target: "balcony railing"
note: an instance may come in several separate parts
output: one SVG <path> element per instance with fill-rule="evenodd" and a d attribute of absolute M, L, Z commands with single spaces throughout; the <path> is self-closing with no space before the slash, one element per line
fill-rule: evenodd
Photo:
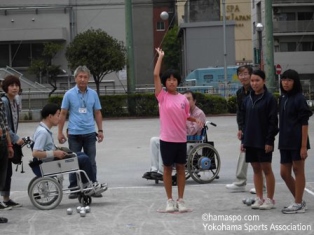
<path fill-rule="evenodd" d="M 273 24 L 273 33 L 294 33 L 309 32 L 313 32 L 314 34 L 314 21 L 274 21 Z"/>
<path fill-rule="evenodd" d="M 272 3 L 273 4 L 285 4 L 294 3 L 298 4 L 303 3 L 314 3 L 314 1 L 312 0 L 273 0 Z"/>

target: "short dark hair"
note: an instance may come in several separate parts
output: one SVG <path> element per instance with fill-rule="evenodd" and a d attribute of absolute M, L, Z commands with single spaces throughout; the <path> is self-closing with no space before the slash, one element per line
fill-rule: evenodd
<path fill-rule="evenodd" d="M 176 80 L 177 78 L 178 84 L 178 86 L 181 82 L 181 77 L 178 71 L 173 69 L 169 69 L 167 70 L 163 73 L 161 77 L 161 81 L 164 87 L 165 86 L 166 88 L 166 80 L 171 77 L 171 74 Z"/>
<path fill-rule="evenodd" d="M 292 79 L 294 82 L 293 87 L 291 91 L 288 92 L 291 94 L 295 94 L 301 92 L 302 92 L 302 87 L 298 72 L 294 70 L 290 69 L 289 69 L 285 71 L 284 72 L 281 77 L 281 81 L 283 79 Z M 282 86 L 282 84 L 280 81 L 280 88 L 283 93 L 286 93 Z"/>
<path fill-rule="evenodd" d="M 190 93 L 191 94 L 194 101 L 196 100 L 196 96 L 195 93 L 190 90 L 187 90 L 185 91 L 181 94 L 186 94 Z"/>
<path fill-rule="evenodd" d="M 2 82 L 2 88 L 5 93 L 9 92 L 8 91 L 8 87 L 13 84 L 17 84 L 15 85 L 19 86 L 19 87 L 21 91 L 21 86 L 20 79 L 17 77 L 13 75 L 10 75 L 6 76 Z"/>
<path fill-rule="evenodd" d="M 237 75 L 239 75 L 239 73 L 240 73 L 246 69 L 247 69 L 250 75 L 252 75 L 253 70 L 252 66 L 248 65 L 242 65 L 244 66 L 239 66 L 237 69 Z"/>
<path fill-rule="evenodd" d="M 261 70 L 254 70 L 252 73 L 252 75 L 256 75 L 260 77 L 264 80 L 266 79 L 265 72 Z"/>
<path fill-rule="evenodd" d="M 55 115 L 60 108 L 57 104 L 53 103 L 49 103 L 45 105 L 41 111 L 41 115 L 42 119 L 44 119 L 48 117 L 50 115 Z"/>

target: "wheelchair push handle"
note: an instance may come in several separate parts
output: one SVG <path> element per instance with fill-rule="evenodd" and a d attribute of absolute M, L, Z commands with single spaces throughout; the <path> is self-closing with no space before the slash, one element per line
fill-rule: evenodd
<path fill-rule="evenodd" d="M 24 137 L 22 138 L 24 142 L 22 145 L 22 147 L 27 146 L 29 149 L 33 143 L 33 140 L 28 136 L 26 137 Z"/>
<path fill-rule="evenodd" d="M 208 121 L 206 122 L 206 126 L 210 125 L 209 124 L 215 127 L 217 126 L 215 123 Z"/>

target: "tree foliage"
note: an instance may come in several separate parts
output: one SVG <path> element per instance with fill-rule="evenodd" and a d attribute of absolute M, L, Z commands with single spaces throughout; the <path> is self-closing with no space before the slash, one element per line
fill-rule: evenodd
<path fill-rule="evenodd" d="M 167 68 L 172 68 L 178 70 L 180 69 L 181 51 L 181 43 L 178 37 L 177 38 L 179 27 L 176 25 L 168 31 L 166 35 L 162 44 L 162 47 L 165 52 L 164 62 L 164 67 Z"/>
<path fill-rule="evenodd" d="M 29 72 L 36 75 L 37 79 L 43 76 L 45 76 L 48 78 L 48 82 L 53 88 L 51 92 L 49 93 L 49 97 L 57 88 L 57 75 L 61 74 L 62 72 L 60 68 L 62 66 L 52 64 L 52 60 L 59 51 L 63 48 L 62 44 L 51 42 L 49 42 L 44 44 L 42 55 L 40 58 L 32 60 L 31 65 L 28 69 Z"/>
<path fill-rule="evenodd" d="M 95 29 L 90 29 L 86 31 L 77 35 L 74 39 L 68 46 L 66 50 L 66 57 L 69 63 L 69 67 L 73 70 L 80 65 L 84 65 L 88 67 L 92 74 L 97 88 L 97 92 L 99 95 L 99 87 L 100 83 L 104 77 L 107 74 L 121 70 L 125 67 L 126 62 L 125 53 L 125 48 L 123 42 L 116 39 L 112 37 L 105 32 L 100 29 L 94 30 Z"/>

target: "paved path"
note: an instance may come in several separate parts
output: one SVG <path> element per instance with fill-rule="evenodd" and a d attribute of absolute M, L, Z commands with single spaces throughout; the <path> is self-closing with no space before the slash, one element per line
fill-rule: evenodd
<path fill-rule="evenodd" d="M 17 234 L 48 234 L 54 235 L 73 234 L 86 235 L 119 234 L 123 235 L 132 234 L 140 235 L 153 234 L 159 235 L 168 234 L 216 234 L 220 235 L 229 234 L 284 234 L 277 229 L 284 229 L 286 234 L 314 234 L 314 169 L 313 149 L 309 151 L 309 158 L 306 163 L 307 184 L 304 198 L 309 206 L 306 214 L 284 215 L 281 212 L 282 207 L 290 203 L 292 198 L 279 175 L 279 154 L 277 149 L 274 154 L 273 164 L 276 180 L 276 187 L 275 198 L 277 202 L 277 208 L 270 211 L 253 210 L 242 203 L 242 198 L 251 196 L 248 191 L 252 186 L 252 170 L 249 168 L 247 192 L 235 193 L 228 192 L 225 188 L 225 184 L 231 183 L 234 178 L 239 146 L 236 136 L 235 116 L 214 116 L 206 119 L 216 123 L 217 127 L 210 128 L 210 134 L 220 155 L 222 163 L 220 174 L 220 179 L 214 181 L 210 184 L 201 185 L 189 179 L 186 186 L 185 197 L 187 204 L 194 210 L 188 213 L 180 214 L 172 214 L 158 213 L 157 210 L 165 207 L 166 196 L 162 183 L 156 184 L 152 181 L 147 181 L 141 178 L 142 174 L 149 169 L 149 137 L 158 135 L 159 127 L 159 119 L 104 120 L 104 129 L 105 139 L 103 143 L 98 144 L 97 155 L 99 181 L 109 183 L 109 189 L 102 198 L 94 198 L 91 207 L 91 213 L 84 218 L 75 213 L 70 216 L 65 214 L 67 208 L 75 209 L 79 204 L 77 200 L 69 200 L 66 194 L 58 207 L 49 211 L 42 211 L 35 208 L 31 203 L 26 192 L 27 186 L 33 175 L 29 167 L 25 163 L 25 173 L 14 172 L 12 188 L 12 198 L 22 203 L 23 207 L 14 209 L 10 211 L 0 212 L 0 216 L 6 216 L 9 220 L 9 224 L 0 224 L 0 234 L 6 235 Z M 19 132 L 21 136 L 32 135 L 38 123 L 21 123 Z M 29 149 L 24 149 L 26 163 L 31 159 Z M 313 144 L 314 138 L 314 128 L 310 128 L 310 139 Z M 312 118 L 309 126 L 313 127 L 314 119 Z M 54 135 L 58 129 L 53 128 Z M 174 196 L 177 192 L 174 187 Z"/>

